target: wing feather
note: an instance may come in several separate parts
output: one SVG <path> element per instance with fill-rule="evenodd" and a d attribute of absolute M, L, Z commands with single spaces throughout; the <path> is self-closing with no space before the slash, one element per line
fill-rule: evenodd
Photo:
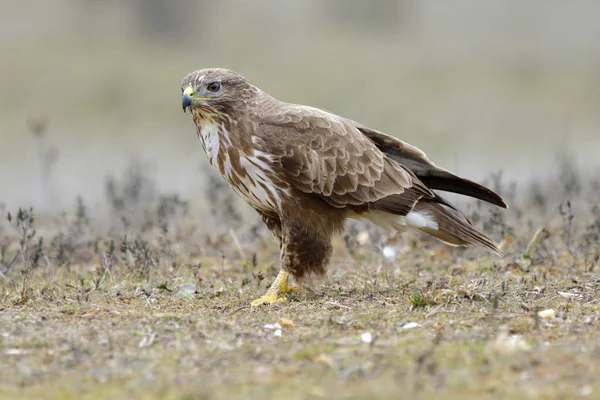
<path fill-rule="evenodd" d="M 501 207 L 507 208 L 506 204 L 500 196 L 491 190 L 470 180 L 459 177 L 444 169 L 437 166 L 427 158 L 426 154 L 418 148 L 396 138 L 366 127 L 353 121 L 350 121 L 356 128 L 374 142 L 378 148 L 400 164 L 408 168 L 429 188 L 458 193 L 483 200 Z"/>
<path fill-rule="evenodd" d="M 378 209 L 380 206 L 398 213 L 407 214 L 421 197 L 433 198 L 434 194 L 407 168 L 394 161 L 380 150 L 374 143 L 349 121 L 328 112 L 310 107 L 282 103 L 276 110 L 263 118 L 260 125 L 258 134 L 264 137 L 261 141 L 270 153 L 280 156 L 283 172 L 292 186 L 305 193 L 316 195 L 334 207 L 342 208 L 350 206 L 359 206 Z"/>

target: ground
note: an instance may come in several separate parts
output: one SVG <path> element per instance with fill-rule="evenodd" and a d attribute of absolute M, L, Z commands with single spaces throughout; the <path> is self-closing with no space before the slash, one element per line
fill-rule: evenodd
<path fill-rule="evenodd" d="M 304 288 L 290 295 L 286 303 L 251 308 L 249 302 L 263 293 L 277 273 L 277 250 L 275 241 L 256 225 L 251 237 L 225 230 L 228 240 L 217 245 L 214 238 L 197 248 L 188 243 L 195 234 L 171 234 L 177 230 L 165 209 L 176 210 L 182 203 L 170 198 L 151 219 L 168 221 L 154 230 L 126 222 L 127 234 L 113 233 L 95 237 L 81 202 L 73 217 L 37 218 L 31 209 L 12 213 L 0 231 L 2 258 L 0 281 L 0 398 L 86 399 L 139 398 L 173 399 L 254 398 L 439 398 L 441 393 L 448 398 L 595 398 L 600 392 L 600 372 L 598 240 L 600 221 L 596 197 L 584 195 L 582 188 L 573 202 L 528 202 L 524 198 L 506 213 L 476 214 L 481 206 L 473 207 L 470 217 L 504 243 L 505 257 L 490 256 L 481 251 L 452 249 L 408 234 L 390 237 L 365 225 L 350 225 L 346 235 L 335 240 L 335 255 L 327 278 L 303 283 Z M 228 250 L 222 256 L 211 254 L 210 246 Z M 37 237 L 44 233 L 50 238 L 40 244 Z M 183 211 L 179 217 L 199 223 Z M 54 226 L 58 233 L 43 226 Z"/>

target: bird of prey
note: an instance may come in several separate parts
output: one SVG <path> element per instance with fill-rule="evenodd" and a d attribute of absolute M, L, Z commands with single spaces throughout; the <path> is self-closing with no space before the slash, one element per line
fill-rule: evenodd
<path fill-rule="evenodd" d="M 323 275 L 332 252 L 331 238 L 342 231 L 346 218 L 365 219 L 385 228 L 396 230 L 411 229 L 423 232 L 453 246 L 479 245 L 501 255 L 498 245 L 474 228 L 464 214 L 433 190 L 453 192 L 483 200 L 503 208 L 507 207 L 501 197 L 486 187 L 455 175 L 431 162 L 421 150 L 398 139 L 322 109 L 280 101 L 253 85 L 242 76 L 227 69 L 216 68 L 198 70 L 187 75 L 181 83 L 183 111 L 190 110 L 196 127 L 196 132 L 211 165 L 216 168 L 235 191 L 260 214 L 264 223 L 279 241 L 281 252 L 279 273 L 265 295 L 253 301 L 252 306 L 284 301 L 290 274 L 297 281 L 311 274 Z"/>

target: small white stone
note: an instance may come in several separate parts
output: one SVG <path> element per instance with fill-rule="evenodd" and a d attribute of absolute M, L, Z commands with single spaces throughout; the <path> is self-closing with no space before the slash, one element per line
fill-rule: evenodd
<path fill-rule="evenodd" d="M 196 291 L 196 285 L 191 283 L 186 283 L 188 284 L 182 284 L 179 288 L 182 293 L 187 294 L 194 294 Z"/>
<path fill-rule="evenodd" d="M 510 354 L 528 352 L 532 349 L 531 348 L 521 335 L 510 335 L 505 332 L 501 332 L 494 341 L 488 344 L 488 348 L 493 351 L 497 353 L 506 354 Z"/>
<path fill-rule="evenodd" d="M 360 232 L 356 237 L 356 241 L 361 245 L 365 245 L 369 240 L 369 233 L 366 231 L 362 231 L 364 232 Z"/>
<path fill-rule="evenodd" d="M 384 248 L 383 246 L 382 252 L 385 258 L 391 259 L 395 258 L 397 253 L 395 248 L 391 246 L 385 246 Z"/>
<path fill-rule="evenodd" d="M 28 351 L 24 349 L 12 348 L 14 349 L 6 349 L 4 352 L 5 355 L 23 355 L 28 353 Z"/>
<path fill-rule="evenodd" d="M 282 331 L 281 329 L 277 329 L 274 333 L 273 335 L 276 337 L 281 337 L 282 335 Z"/>
<path fill-rule="evenodd" d="M 273 330 L 277 330 L 281 329 L 281 325 L 278 323 L 274 323 L 276 324 L 268 324 L 264 325 L 263 329 Z"/>
<path fill-rule="evenodd" d="M 362 333 L 360 337 L 361 337 L 362 342 L 367 343 L 371 343 L 372 341 L 372 337 L 371 333 L 367 332 L 363 333 Z"/>
<path fill-rule="evenodd" d="M 407 330 L 417 328 L 422 326 L 421 324 L 414 322 L 410 322 L 405 324 L 400 328 L 403 330 Z"/>
<path fill-rule="evenodd" d="M 538 316 L 543 319 L 551 319 L 555 318 L 556 314 L 554 310 L 552 309 L 547 309 L 538 312 Z"/>
<path fill-rule="evenodd" d="M 581 396 L 586 397 L 591 395 L 593 391 L 591 386 L 590 385 L 586 385 L 581 388 L 580 393 Z"/>
<path fill-rule="evenodd" d="M 562 297 L 567 298 L 579 298 L 582 296 L 580 295 L 575 293 L 565 292 L 558 291 L 557 293 Z"/>

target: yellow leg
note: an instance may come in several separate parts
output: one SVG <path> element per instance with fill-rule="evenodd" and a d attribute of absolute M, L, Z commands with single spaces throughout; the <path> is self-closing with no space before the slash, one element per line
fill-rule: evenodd
<path fill-rule="evenodd" d="M 291 290 L 287 283 L 288 281 L 289 273 L 282 270 L 281 269 L 271 287 L 268 290 L 266 294 L 259 298 L 252 301 L 250 306 L 254 307 L 259 306 L 265 303 L 269 304 L 283 302 L 287 299 L 284 297 L 279 297 L 279 293 L 285 293 Z"/>
<path fill-rule="evenodd" d="M 298 287 L 294 285 L 295 286 L 292 286 L 288 285 L 288 279 L 285 279 L 280 289 L 280 293 L 290 293 L 298 290 Z"/>

